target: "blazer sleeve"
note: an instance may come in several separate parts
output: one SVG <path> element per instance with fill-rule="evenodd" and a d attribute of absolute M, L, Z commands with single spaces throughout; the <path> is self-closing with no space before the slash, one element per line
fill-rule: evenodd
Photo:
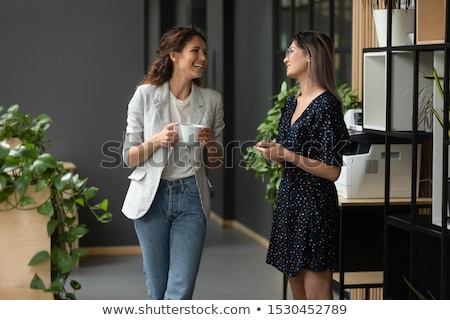
<path fill-rule="evenodd" d="M 130 148 L 137 145 L 141 144 L 144 140 L 144 110 L 145 98 L 143 92 L 142 93 L 143 86 L 139 86 L 134 93 L 128 105 L 127 116 L 127 123 L 123 146 L 122 155 L 125 166 L 129 166 L 128 161 L 128 153 Z"/>

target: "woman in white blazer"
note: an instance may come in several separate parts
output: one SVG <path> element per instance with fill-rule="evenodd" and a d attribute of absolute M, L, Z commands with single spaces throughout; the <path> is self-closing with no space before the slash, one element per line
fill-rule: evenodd
<path fill-rule="evenodd" d="M 122 208 L 124 215 L 133 220 L 143 257 L 143 267 L 149 299 L 192 299 L 196 279 L 200 263 L 208 218 L 210 214 L 210 187 L 205 168 L 217 168 L 223 163 L 223 104 L 221 95 L 216 91 L 200 86 L 200 80 L 207 63 L 206 45 L 205 38 L 199 30 L 193 27 L 174 27 L 166 32 L 161 39 L 158 56 L 143 79 L 138 85 L 135 92 L 128 105 L 127 124 L 123 152 L 124 163 L 134 170 L 129 177 L 130 183 Z M 198 135 L 198 143 L 190 144 L 179 141 L 179 133 L 176 128 L 181 124 L 199 124 L 203 126 Z"/>

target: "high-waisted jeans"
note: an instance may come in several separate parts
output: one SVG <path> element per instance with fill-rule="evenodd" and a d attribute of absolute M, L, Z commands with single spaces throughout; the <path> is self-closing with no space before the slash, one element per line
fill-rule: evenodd
<path fill-rule="evenodd" d="M 143 256 L 143 267 L 149 299 L 158 299 L 181 300 L 192 299 L 195 284 L 202 254 L 207 222 L 202 207 L 195 176 L 173 181 L 161 180 L 156 196 L 148 212 L 141 218 L 134 220 L 135 228 Z"/>

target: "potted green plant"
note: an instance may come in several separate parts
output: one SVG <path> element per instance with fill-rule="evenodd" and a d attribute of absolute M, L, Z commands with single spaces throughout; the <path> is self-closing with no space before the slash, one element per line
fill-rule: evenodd
<path fill-rule="evenodd" d="M 349 109 L 361 109 L 362 105 L 362 104 L 361 100 L 357 93 L 356 89 L 350 87 L 348 83 L 344 82 L 340 83 L 337 88 L 338 93 L 342 100 L 342 110 L 344 115 Z"/>
<path fill-rule="evenodd" d="M 283 167 L 276 163 L 267 161 L 260 153 L 252 147 L 248 147 L 244 156 L 246 163 L 246 170 L 255 170 L 255 177 L 264 182 L 268 176 L 269 180 L 266 185 L 266 190 L 265 199 L 275 207 L 276 201 L 276 195 L 281 179 Z M 274 100 L 273 106 L 268 110 L 266 119 L 257 127 L 257 132 L 256 141 L 275 141 L 278 134 L 278 124 L 281 114 L 281 109 L 285 104 L 288 98 L 294 94 L 299 90 L 299 83 L 289 88 L 285 80 L 281 85 L 280 92 L 276 95 L 270 98 Z M 343 82 L 338 87 L 338 93 L 342 100 L 342 110 L 344 114 L 350 109 L 361 108 L 361 101 L 355 90 L 357 89 L 352 89 L 347 83 Z"/>
<path fill-rule="evenodd" d="M 81 288 L 81 284 L 68 277 L 80 258 L 88 253 L 85 249 L 75 247 L 74 243 L 89 231 L 84 224 L 78 222 L 77 215 L 78 209 L 83 208 L 94 215 L 97 221 L 104 223 L 110 222 L 112 215 L 108 211 L 108 199 L 94 203 L 98 188 L 87 185 L 87 178 L 83 179 L 64 167 L 63 163 L 54 159 L 52 154 L 45 152 L 51 141 L 44 135 L 51 124 L 52 120 L 48 115 L 42 114 L 34 118 L 20 112 L 18 104 L 5 109 L 0 106 L 0 210 L 5 211 L 21 209 L 28 210 L 33 206 L 39 214 L 48 217 L 47 232 L 51 242 L 51 250 L 37 252 L 30 260 L 29 265 L 37 265 L 49 260 L 51 267 L 50 285 L 46 286 L 37 273 L 30 282 L 30 288 L 52 292 L 55 299 L 76 299 L 75 292 Z M 32 195 L 46 189 L 50 192 L 47 198 L 38 203 Z M 10 143 L 12 139 L 16 139 L 17 143 Z"/>
<path fill-rule="evenodd" d="M 255 171 L 255 177 L 262 180 L 264 182 L 267 176 L 270 178 L 266 186 L 266 190 L 265 199 L 275 207 L 276 201 L 276 195 L 281 179 L 283 167 L 276 163 L 266 161 L 260 153 L 252 147 L 246 149 L 247 153 L 243 156 L 246 163 L 246 169 L 249 170 L 251 169 Z M 275 141 L 278 134 L 278 124 L 281 114 L 281 109 L 285 104 L 288 98 L 293 94 L 298 91 L 299 85 L 298 84 L 288 89 L 287 83 L 284 81 L 281 85 L 280 91 L 277 95 L 273 96 L 274 102 L 273 106 L 269 110 L 265 119 L 257 128 L 258 133 L 255 139 L 258 141 L 264 140 L 265 141 Z"/>

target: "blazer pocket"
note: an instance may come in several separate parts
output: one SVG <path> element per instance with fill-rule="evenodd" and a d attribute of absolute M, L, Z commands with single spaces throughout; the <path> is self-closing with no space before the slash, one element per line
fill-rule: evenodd
<path fill-rule="evenodd" d="M 131 180 L 135 180 L 139 181 L 143 179 L 147 173 L 145 169 L 139 168 L 137 169 L 136 169 L 127 177 Z"/>

